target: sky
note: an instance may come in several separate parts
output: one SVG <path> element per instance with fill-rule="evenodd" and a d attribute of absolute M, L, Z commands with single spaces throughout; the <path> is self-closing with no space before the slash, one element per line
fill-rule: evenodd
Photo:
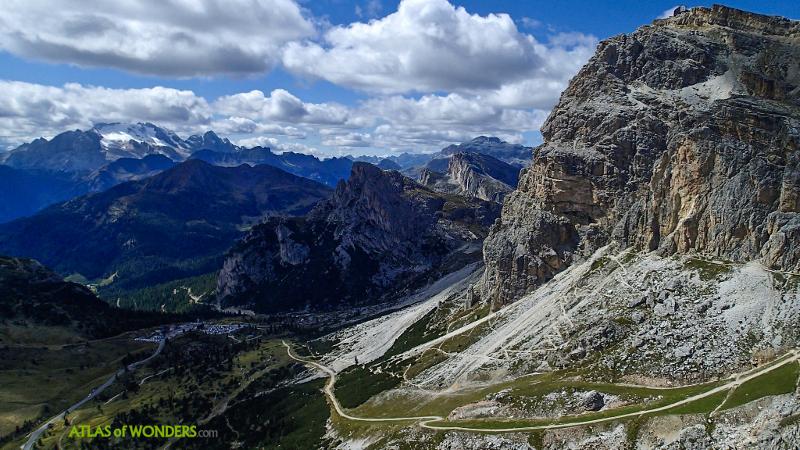
<path fill-rule="evenodd" d="M 150 121 L 186 136 L 211 130 L 244 146 L 260 145 L 327 156 L 431 151 L 481 135 L 495 135 L 511 142 L 535 145 L 542 141 L 538 130 L 572 76 L 591 57 L 599 41 L 649 23 L 675 9 L 676 1 L 535 1 L 479 0 L 450 2 L 443 0 L 166 0 L 148 2 L 132 0 L 3 0 L 0 4 L 0 149 L 9 149 L 40 136 L 49 138 L 68 129 L 90 129 L 93 123 Z M 766 14 L 800 19 L 800 1 L 730 1 L 726 5 Z M 686 6 L 709 6 L 710 2 Z"/>

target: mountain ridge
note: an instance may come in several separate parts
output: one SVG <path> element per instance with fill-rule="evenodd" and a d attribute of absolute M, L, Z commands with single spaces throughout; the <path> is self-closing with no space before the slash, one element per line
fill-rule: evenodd
<path fill-rule="evenodd" d="M 800 107 L 798 75 L 783 63 L 800 57 L 800 48 L 784 38 L 797 35 L 797 23 L 717 6 L 710 8 L 696 8 L 601 43 L 595 55 L 572 80 L 541 129 L 546 142 L 535 150 L 534 163 L 522 175 L 519 189 L 509 196 L 500 225 L 494 228 L 486 242 L 487 279 L 502 280 L 487 284 L 487 293 L 499 306 L 536 287 L 569 264 L 611 241 L 668 254 L 698 252 L 736 261 L 762 259 L 768 267 L 796 271 L 800 268 L 800 249 L 787 244 L 800 238 L 797 133 Z M 556 232 L 547 239 L 540 233 L 536 229 Z M 753 36 L 749 30 L 767 30 L 764 35 Z M 745 23 L 744 31 L 728 26 Z"/>
<path fill-rule="evenodd" d="M 426 279 L 445 266 L 459 265 L 475 258 L 475 253 L 462 254 L 458 249 L 466 244 L 477 244 L 500 210 L 494 203 L 436 193 L 395 171 L 385 171 L 368 163 L 356 162 L 347 181 L 340 182 L 331 198 L 318 204 L 304 219 L 273 219 L 257 226 L 229 252 L 219 277 L 218 296 L 224 304 L 245 304 L 259 311 L 271 311 L 299 309 L 334 309 L 339 307 L 378 303 L 386 294 L 395 295 L 397 284 L 409 286 Z"/>
<path fill-rule="evenodd" d="M 216 270 L 219 256 L 242 234 L 241 227 L 246 227 L 267 214 L 303 214 L 318 201 L 328 196 L 330 189 L 314 181 L 292 175 L 271 166 L 241 166 L 233 168 L 216 167 L 198 160 L 189 160 L 150 178 L 123 183 L 105 191 L 80 197 L 52 206 L 29 218 L 20 219 L 0 226 L 0 251 L 7 254 L 31 256 L 64 273 L 78 273 L 90 279 L 105 277 L 118 271 L 122 284 L 139 285 L 152 276 L 164 281 L 181 274 L 186 276 Z"/>
<path fill-rule="evenodd" d="M 458 151 L 445 160 L 435 159 L 428 163 L 422 170 L 418 178 L 421 183 L 437 191 L 460 194 L 489 201 L 502 202 L 505 196 L 517 187 L 520 168 L 485 154 L 464 152 Z M 442 173 L 435 170 L 443 161 L 447 162 L 446 172 Z"/>
<path fill-rule="evenodd" d="M 185 160 L 197 151 L 207 149 L 222 152 L 232 152 L 239 149 L 227 139 L 219 138 L 212 130 L 200 135 L 193 135 L 185 140 L 169 129 L 163 128 L 149 122 L 136 123 L 99 123 L 85 131 L 78 129 L 59 133 L 51 139 L 39 138 L 29 143 L 23 144 L 0 155 L 0 163 L 19 169 L 34 169 L 58 172 L 89 172 L 122 158 L 140 159 L 150 155 L 161 155 L 178 162 Z"/>

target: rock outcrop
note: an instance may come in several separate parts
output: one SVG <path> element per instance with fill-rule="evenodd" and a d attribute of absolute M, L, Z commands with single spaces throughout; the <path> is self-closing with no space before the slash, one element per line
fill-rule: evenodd
<path fill-rule="evenodd" d="M 478 153 L 492 157 L 521 168 L 527 166 L 530 162 L 532 154 L 532 148 L 524 146 L 520 144 L 512 144 L 495 137 L 479 136 L 469 141 L 448 146 L 442 149 L 439 154 L 445 157 L 459 153 Z"/>
<path fill-rule="evenodd" d="M 504 197 L 517 186 L 520 168 L 512 165 L 490 156 L 477 153 L 455 153 L 447 159 L 447 172 L 443 174 L 427 168 L 422 170 L 419 177 L 420 183 L 440 192 L 458 194 L 490 201 L 502 202 Z"/>
<path fill-rule="evenodd" d="M 308 308 L 325 309 L 348 305 L 365 305 L 384 300 L 385 294 L 400 294 L 404 286 L 409 287 L 441 271 L 452 270 L 480 256 L 476 249 L 500 211 L 496 203 L 437 193 L 394 171 L 384 171 L 368 163 L 355 162 L 348 182 L 340 182 L 332 198 L 321 203 L 303 219 L 273 219 L 254 228 L 228 255 L 218 280 L 218 295 L 224 304 L 248 304 L 260 312 Z"/>
<path fill-rule="evenodd" d="M 735 261 L 759 260 L 768 267 L 798 272 L 800 263 L 800 139 L 800 23 L 781 18 L 758 15 L 720 6 L 696 8 L 600 43 L 596 53 L 571 82 L 542 128 L 545 143 L 534 150 L 533 164 L 523 171 L 518 189 L 507 197 L 501 218 L 485 241 L 485 292 L 497 308 L 534 288 L 574 261 L 611 242 L 666 254 L 697 253 Z"/>

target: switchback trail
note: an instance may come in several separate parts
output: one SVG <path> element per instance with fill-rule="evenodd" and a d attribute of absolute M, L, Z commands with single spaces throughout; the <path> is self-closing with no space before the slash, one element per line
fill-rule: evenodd
<path fill-rule="evenodd" d="M 756 369 L 752 369 L 730 377 L 729 382 L 706 391 L 666 405 L 605 417 L 565 423 L 499 428 L 484 428 L 464 426 L 433 424 L 445 420 L 442 416 L 419 416 L 380 418 L 357 417 L 346 412 L 335 396 L 334 389 L 336 381 L 336 372 L 328 367 L 314 361 L 305 359 L 293 354 L 289 344 L 282 340 L 290 358 L 319 370 L 328 375 L 328 379 L 323 390 L 339 416 L 353 421 L 370 422 L 395 422 L 418 421 L 421 427 L 434 430 L 449 431 L 491 432 L 489 433 L 537 431 L 566 428 L 586 425 L 590 425 L 665 411 L 735 388 L 748 381 L 770 372 L 789 363 L 797 362 L 800 357 L 798 350 L 788 352 L 788 356 L 775 362 Z"/>
<path fill-rule="evenodd" d="M 311 366 L 327 374 L 329 378 L 324 387 L 324 392 L 331 402 L 338 415 L 350 420 L 368 422 L 394 422 L 411 421 L 426 420 L 430 421 L 443 420 L 441 416 L 417 416 L 405 417 L 383 418 L 368 418 L 353 416 L 347 413 L 341 406 L 334 393 L 334 387 L 336 380 L 336 372 L 328 367 L 313 361 L 304 359 L 298 356 L 293 354 L 291 348 L 288 343 L 282 341 L 287 350 L 288 356 L 293 359 L 304 364 Z"/>

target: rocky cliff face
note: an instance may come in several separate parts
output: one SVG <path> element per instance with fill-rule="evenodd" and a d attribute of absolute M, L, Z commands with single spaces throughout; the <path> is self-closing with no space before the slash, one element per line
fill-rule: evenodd
<path fill-rule="evenodd" d="M 447 171 L 443 174 L 427 168 L 422 170 L 419 177 L 421 183 L 437 191 L 458 194 L 490 201 L 502 202 L 505 196 L 517 186 L 519 171 L 519 167 L 504 162 L 491 156 L 477 153 L 466 153 L 458 152 L 449 157 L 447 161 Z"/>
<path fill-rule="evenodd" d="M 485 241 L 485 292 L 496 306 L 509 302 L 547 280 L 575 260 L 610 242 L 666 254 L 694 252 L 735 261 L 759 260 L 769 267 L 792 271 L 800 270 L 800 151 L 800 23 L 785 19 L 763 16 L 720 6 L 694 9 L 602 42 L 591 60 L 571 82 L 542 128 L 545 143 L 535 150 L 532 165 L 522 173 L 519 188 L 506 199 L 501 219 Z"/>
<path fill-rule="evenodd" d="M 348 182 L 340 182 L 332 198 L 320 204 L 303 220 L 274 219 L 256 227 L 228 254 L 219 278 L 218 293 L 223 303 L 248 304 L 260 311 L 312 308 L 332 308 L 340 306 L 376 303 L 388 293 L 396 293 L 440 271 L 451 270 L 475 257 L 479 252 L 467 250 L 478 245 L 499 213 L 499 207 L 494 203 L 437 193 L 394 171 L 385 171 L 366 163 L 356 162 Z"/>

